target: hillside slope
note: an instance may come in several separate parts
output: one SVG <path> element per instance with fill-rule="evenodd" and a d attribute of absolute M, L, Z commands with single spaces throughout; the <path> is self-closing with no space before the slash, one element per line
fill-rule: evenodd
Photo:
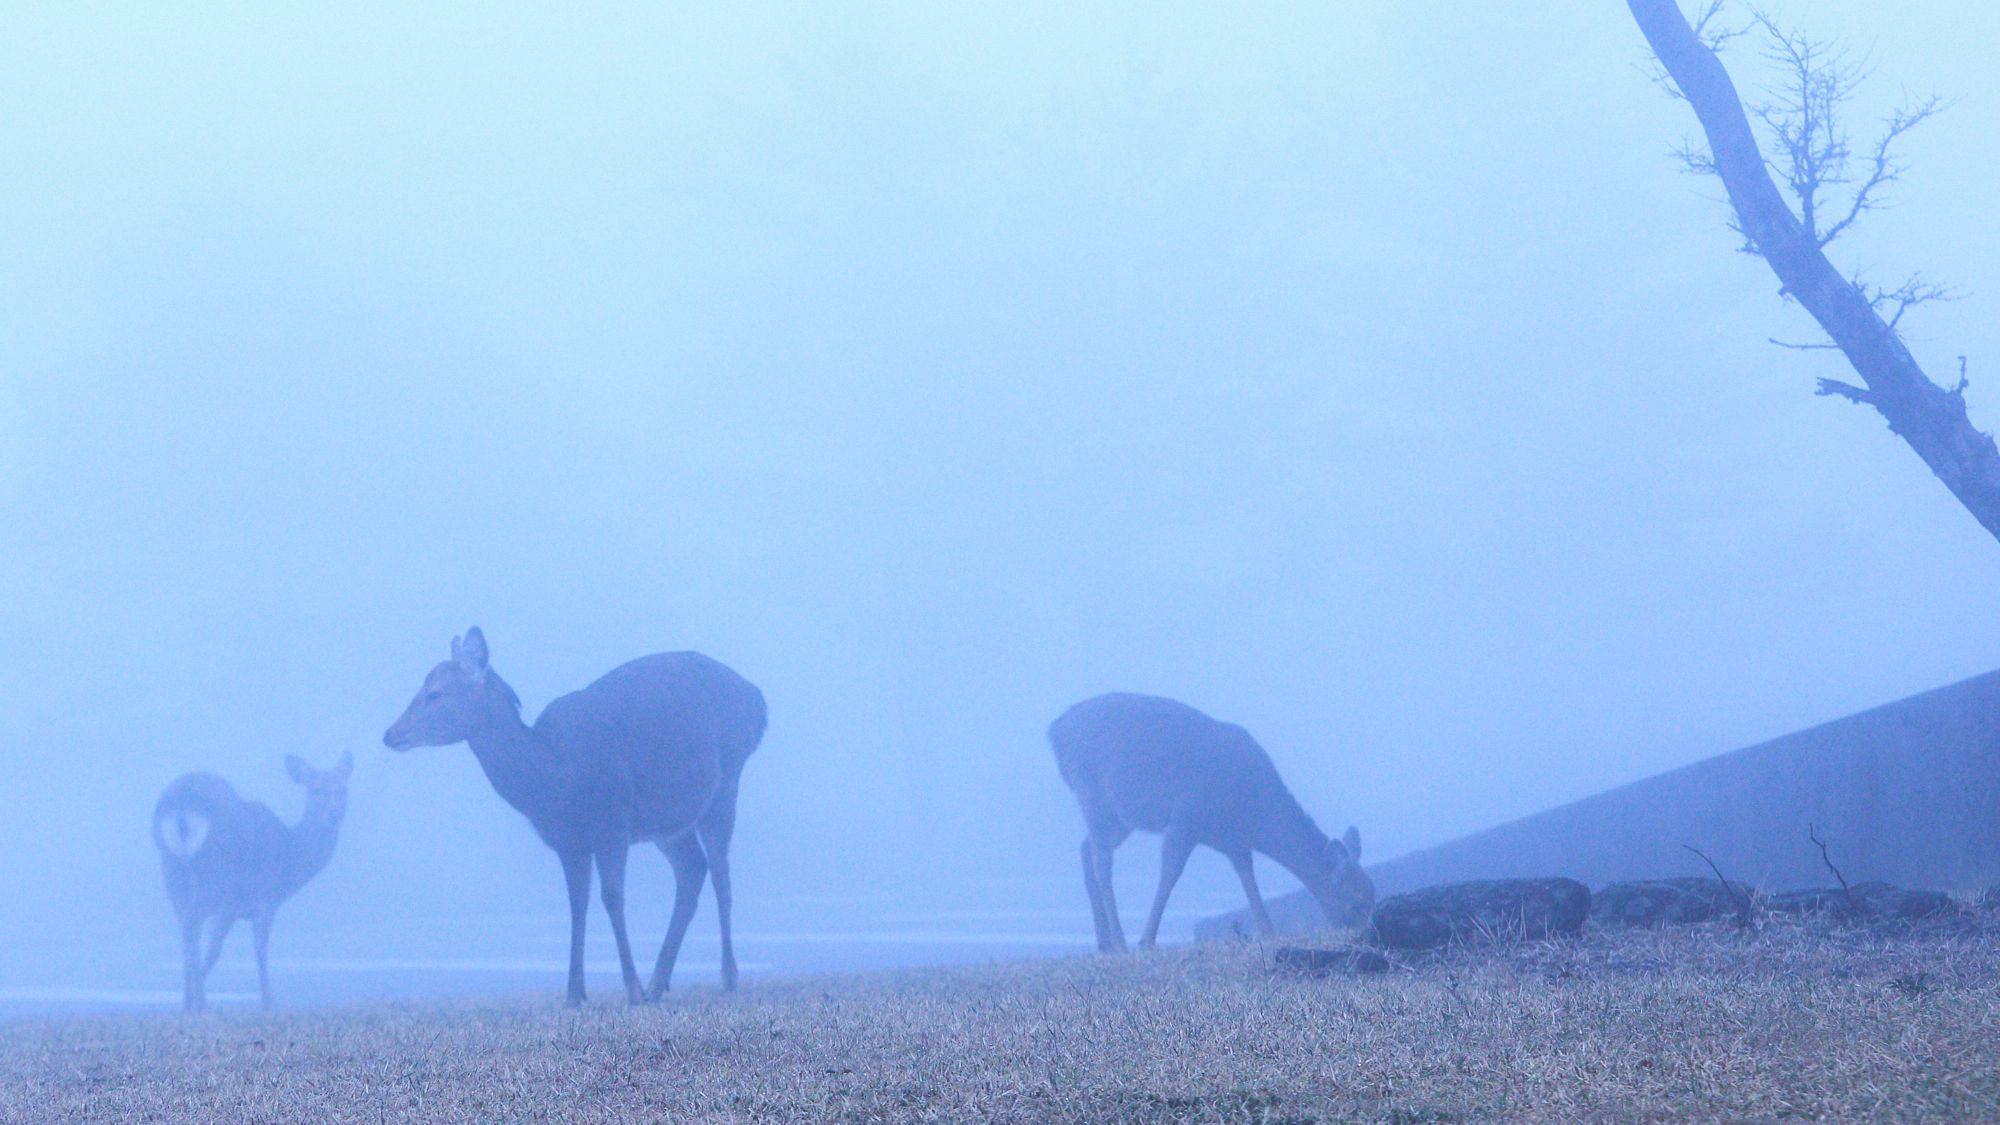
<path fill-rule="evenodd" d="M 1993 672 L 1709 759 L 1371 867 L 1381 896 L 1438 883 L 1497 877 L 1564 875 L 1596 888 L 1613 880 L 1710 874 L 1683 845 L 1699 846 L 1732 878 L 1775 890 L 1829 884 L 1831 880 L 1806 832 L 1814 824 L 1847 878 L 1940 889 L 1977 890 L 2000 880 L 2000 672 Z M 1292 932 L 1324 926 L 1323 917 L 1301 891 L 1269 903 L 1274 923 Z M 1226 938 L 1249 921 L 1240 910 L 1197 923 L 1197 938 Z"/>

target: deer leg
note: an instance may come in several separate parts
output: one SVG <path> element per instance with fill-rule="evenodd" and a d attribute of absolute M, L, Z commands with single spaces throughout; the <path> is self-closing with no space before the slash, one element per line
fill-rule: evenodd
<path fill-rule="evenodd" d="M 1100 945 L 1104 952 L 1124 952 L 1127 947 L 1117 909 L 1112 877 L 1114 851 L 1123 837 L 1108 838 L 1094 832 L 1090 841 L 1093 878 L 1102 907 L 1103 919 L 1109 940 Z"/>
<path fill-rule="evenodd" d="M 1261 936 L 1268 938 L 1275 935 L 1275 929 L 1267 912 L 1256 881 L 1252 854 L 1246 851 L 1228 857 L 1237 874 L 1245 892 L 1251 914 Z"/>
<path fill-rule="evenodd" d="M 267 1010 L 273 1006 L 268 974 L 268 944 L 275 910 L 265 909 L 253 917 L 253 934 L 261 1007 Z"/>
<path fill-rule="evenodd" d="M 660 950 L 649 989 L 649 996 L 656 999 L 668 992 L 672 972 L 687 929 L 697 908 L 701 889 L 708 870 L 707 860 L 694 833 L 688 832 L 657 845 L 675 870 L 676 895 L 669 928 Z"/>
<path fill-rule="evenodd" d="M 583 1005 L 586 997 L 584 985 L 584 946 L 591 873 L 591 854 L 586 851 L 560 855 L 567 886 L 571 919 L 571 933 L 566 1002 L 571 1007 Z"/>
<path fill-rule="evenodd" d="M 1192 833 L 1171 825 L 1162 836 L 1161 866 L 1158 886 L 1140 943 L 1141 948 L 1152 949 L 1155 945 L 1166 905 L 1173 889 L 1181 875 L 1195 845 Z"/>
<path fill-rule="evenodd" d="M 183 916 L 181 920 L 181 931 L 183 950 L 184 984 L 184 1010 L 190 1012 L 200 1011 L 205 1007 L 204 970 L 201 957 L 200 944 L 202 921 L 199 917 Z"/>
<path fill-rule="evenodd" d="M 235 918 L 218 916 L 211 920 L 209 928 L 209 944 L 202 962 L 201 974 L 204 980 L 219 960 L 227 936 L 231 931 Z"/>
<path fill-rule="evenodd" d="M 1103 953 L 1112 951 L 1111 932 L 1107 922 L 1101 891 L 1096 880 L 1094 843 L 1092 838 L 1087 834 L 1080 846 L 1083 877 L 1091 908 L 1098 950 Z"/>
<path fill-rule="evenodd" d="M 719 922 L 721 947 L 720 960 L 720 973 L 725 991 L 735 991 L 738 983 L 738 967 L 734 953 L 731 917 L 733 898 L 729 865 L 726 850 L 709 854 L 710 878 L 713 886 Z"/>
<path fill-rule="evenodd" d="M 625 876 L 629 844 L 617 843 L 597 851 L 596 858 L 601 899 L 611 925 L 619 958 L 622 978 L 630 1004 L 636 1005 L 645 1003 L 645 995 L 639 980 L 629 943 L 625 913 Z"/>
<path fill-rule="evenodd" d="M 696 911 L 701 890 L 707 871 L 707 862 L 700 845 L 691 831 L 657 845 L 673 867 L 676 883 L 675 901 L 667 933 L 660 950 L 648 991 L 649 998 L 657 1000 L 668 991 L 673 968 L 687 929 Z"/>
<path fill-rule="evenodd" d="M 717 804 L 709 819 L 699 827 L 699 841 L 707 859 L 719 920 L 721 947 L 721 977 L 725 991 L 733 991 L 737 987 L 738 969 L 733 950 L 732 923 L 733 897 L 728 852 L 733 829 L 735 793 L 718 794 Z"/>

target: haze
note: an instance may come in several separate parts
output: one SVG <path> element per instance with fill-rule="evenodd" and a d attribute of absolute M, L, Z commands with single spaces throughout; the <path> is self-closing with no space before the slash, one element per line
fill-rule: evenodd
<path fill-rule="evenodd" d="M 12 810 L 0 825 L 7 987 L 88 985 L 111 957 L 173 982 L 177 949 L 146 824 L 160 787 L 186 769 L 214 769 L 291 820 L 300 806 L 280 759 L 359 757 L 340 852 L 278 920 L 276 951 L 354 921 L 561 943 L 558 866 L 460 747 L 391 755 L 379 738 L 455 633 L 478 623 L 530 712 L 636 654 L 692 647 L 736 667 L 770 698 L 771 731 L 745 773 L 735 857 L 741 956 L 785 969 L 758 936 L 898 925 L 913 958 L 962 954 L 921 937 L 948 910 L 1033 918 L 1038 935 L 1091 941 L 1075 848 L 1083 831 L 1042 734 L 1065 704 L 1112 688 L 1169 694 L 1252 729 L 1325 829 L 1357 823 L 1375 860 L 1999 665 L 1992 542 L 1873 413 L 1809 393 L 1838 358 L 1774 349 L 1765 337 L 1815 338 L 1726 230 L 1718 185 L 1678 173 L 1669 152 L 1696 124 L 1648 82 L 1643 43 L 1621 4 L 1484 7 L 1437 1 L 1384 7 L 736 6 L 704 10 L 66 6 L 14 13 L 1 52 L 0 493 L 13 543 L 1 559 Z M 1912 347 L 1938 379 L 1968 355 L 1973 419 L 2000 424 L 2000 240 L 1986 199 L 2000 162 L 1993 8 L 1939 0 L 1884 7 L 1847 0 L 1784 9 L 1873 55 L 1872 113 L 1906 85 L 1956 99 L 1908 141 L 1912 173 L 1838 258 L 1887 280 L 1918 269 L 1968 296 L 1911 314 Z M 1176 922 L 1240 901 L 1226 863 L 1198 854 L 1175 901 Z M 669 892 L 664 862 L 634 855 L 635 942 L 650 952 Z M 1155 873 L 1152 842 L 1120 853 L 1129 913 Z"/>

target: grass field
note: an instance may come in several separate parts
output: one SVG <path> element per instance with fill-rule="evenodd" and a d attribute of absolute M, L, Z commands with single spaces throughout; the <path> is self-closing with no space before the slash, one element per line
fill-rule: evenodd
<path fill-rule="evenodd" d="M 606 1002 L 570 1012 L 549 996 L 260 1014 L 248 1012 L 21 1021 L 4 1027 L 0 1112 L 8 1120 L 258 1121 L 357 1120 L 1125 1121 L 1898 1118 L 2000 1119 L 2000 919 L 1971 914 L 1944 922 L 1853 930 L 1818 921 L 1774 920 L 1751 932 L 1719 925 L 1437 955 L 1373 977 L 1301 978 L 1274 967 L 1270 948 L 1249 944 L 753 983 L 733 997 L 700 988 L 644 1010 Z"/>

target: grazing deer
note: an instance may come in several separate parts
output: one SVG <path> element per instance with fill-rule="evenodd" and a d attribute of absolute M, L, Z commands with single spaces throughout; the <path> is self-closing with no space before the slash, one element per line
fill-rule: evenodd
<path fill-rule="evenodd" d="M 518 696 L 489 666 L 487 643 L 477 626 L 451 643 L 451 657 L 428 672 L 415 698 L 385 734 L 384 743 L 395 751 L 467 742 L 497 794 L 523 814 L 561 862 L 567 884 L 571 923 L 567 999 L 572 1006 L 584 1002 L 583 951 L 593 860 L 615 940 L 628 1001 L 636 1005 L 664 994 L 705 877 L 712 877 L 721 932 L 723 987 L 734 990 L 738 976 L 731 935 L 731 886 L 728 857 L 741 770 L 765 732 L 767 711 L 761 691 L 721 663 L 694 652 L 644 656 L 549 704 L 531 727 L 522 721 Z M 654 843 L 671 862 L 677 882 L 673 912 L 649 987 L 642 992 L 628 941 L 624 907 L 626 853 L 642 841 Z"/>
<path fill-rule="evenodd" d="M 306 789 L 306 809 L 297 824 L 285 826 L 267 806 L 240 798 L 225 779 L 210 772 L 187 773 L 170 784 L 154 806 L 152 834 L 161 857 L 166 888 L 182 931 L 185 1010 L 198 1011 L 206 1006 L 205 982 L 235 921 L 248 917 L 252 921 L 261 1004 L 268 1009 L 272 1003 L 267 964 L 268 939 L 277 907 L 325 868 L 333 852 L 346 808 L 353 756 L 345 752 L 336 768 L 320 772 L 295 755 L 284 758 L 289 778 Z M 210 930 L 206 955 L 200 948 L 204 925 Z"/>
<path fill-rule="evenodd" d="M 1207 845 L 1224 854 L 1236 870 L 1260 933 L 1268 937 L 1275 932 L 1256 884 L 1252 854 L 1261 851 L 1293 872 L 1318 902 L 1333 926 L 1365 923 L 1373 909 L 1374 887 L 1359 865 L 1359 832 L 1351 826 L 1342 841 L 1327 838 L 1293 798 L 1266 753 L 1242 727 L 1216 721 L 1198 710 L 1169 699 L 1114 692 L 1074 704 L 1050 726 L 1048 734 L 1063 779 L 1077 797 L 1088 832 L 1081 849 L 1083 872 L 1101 952 L 1123 951 L 1126 945 L 1113 894 L 1112 853 L 1135 829 L 1162 833 L 1161 876 L 1140 946 L 1154 946 L 1166 903 L 1195 845 Z"/>

